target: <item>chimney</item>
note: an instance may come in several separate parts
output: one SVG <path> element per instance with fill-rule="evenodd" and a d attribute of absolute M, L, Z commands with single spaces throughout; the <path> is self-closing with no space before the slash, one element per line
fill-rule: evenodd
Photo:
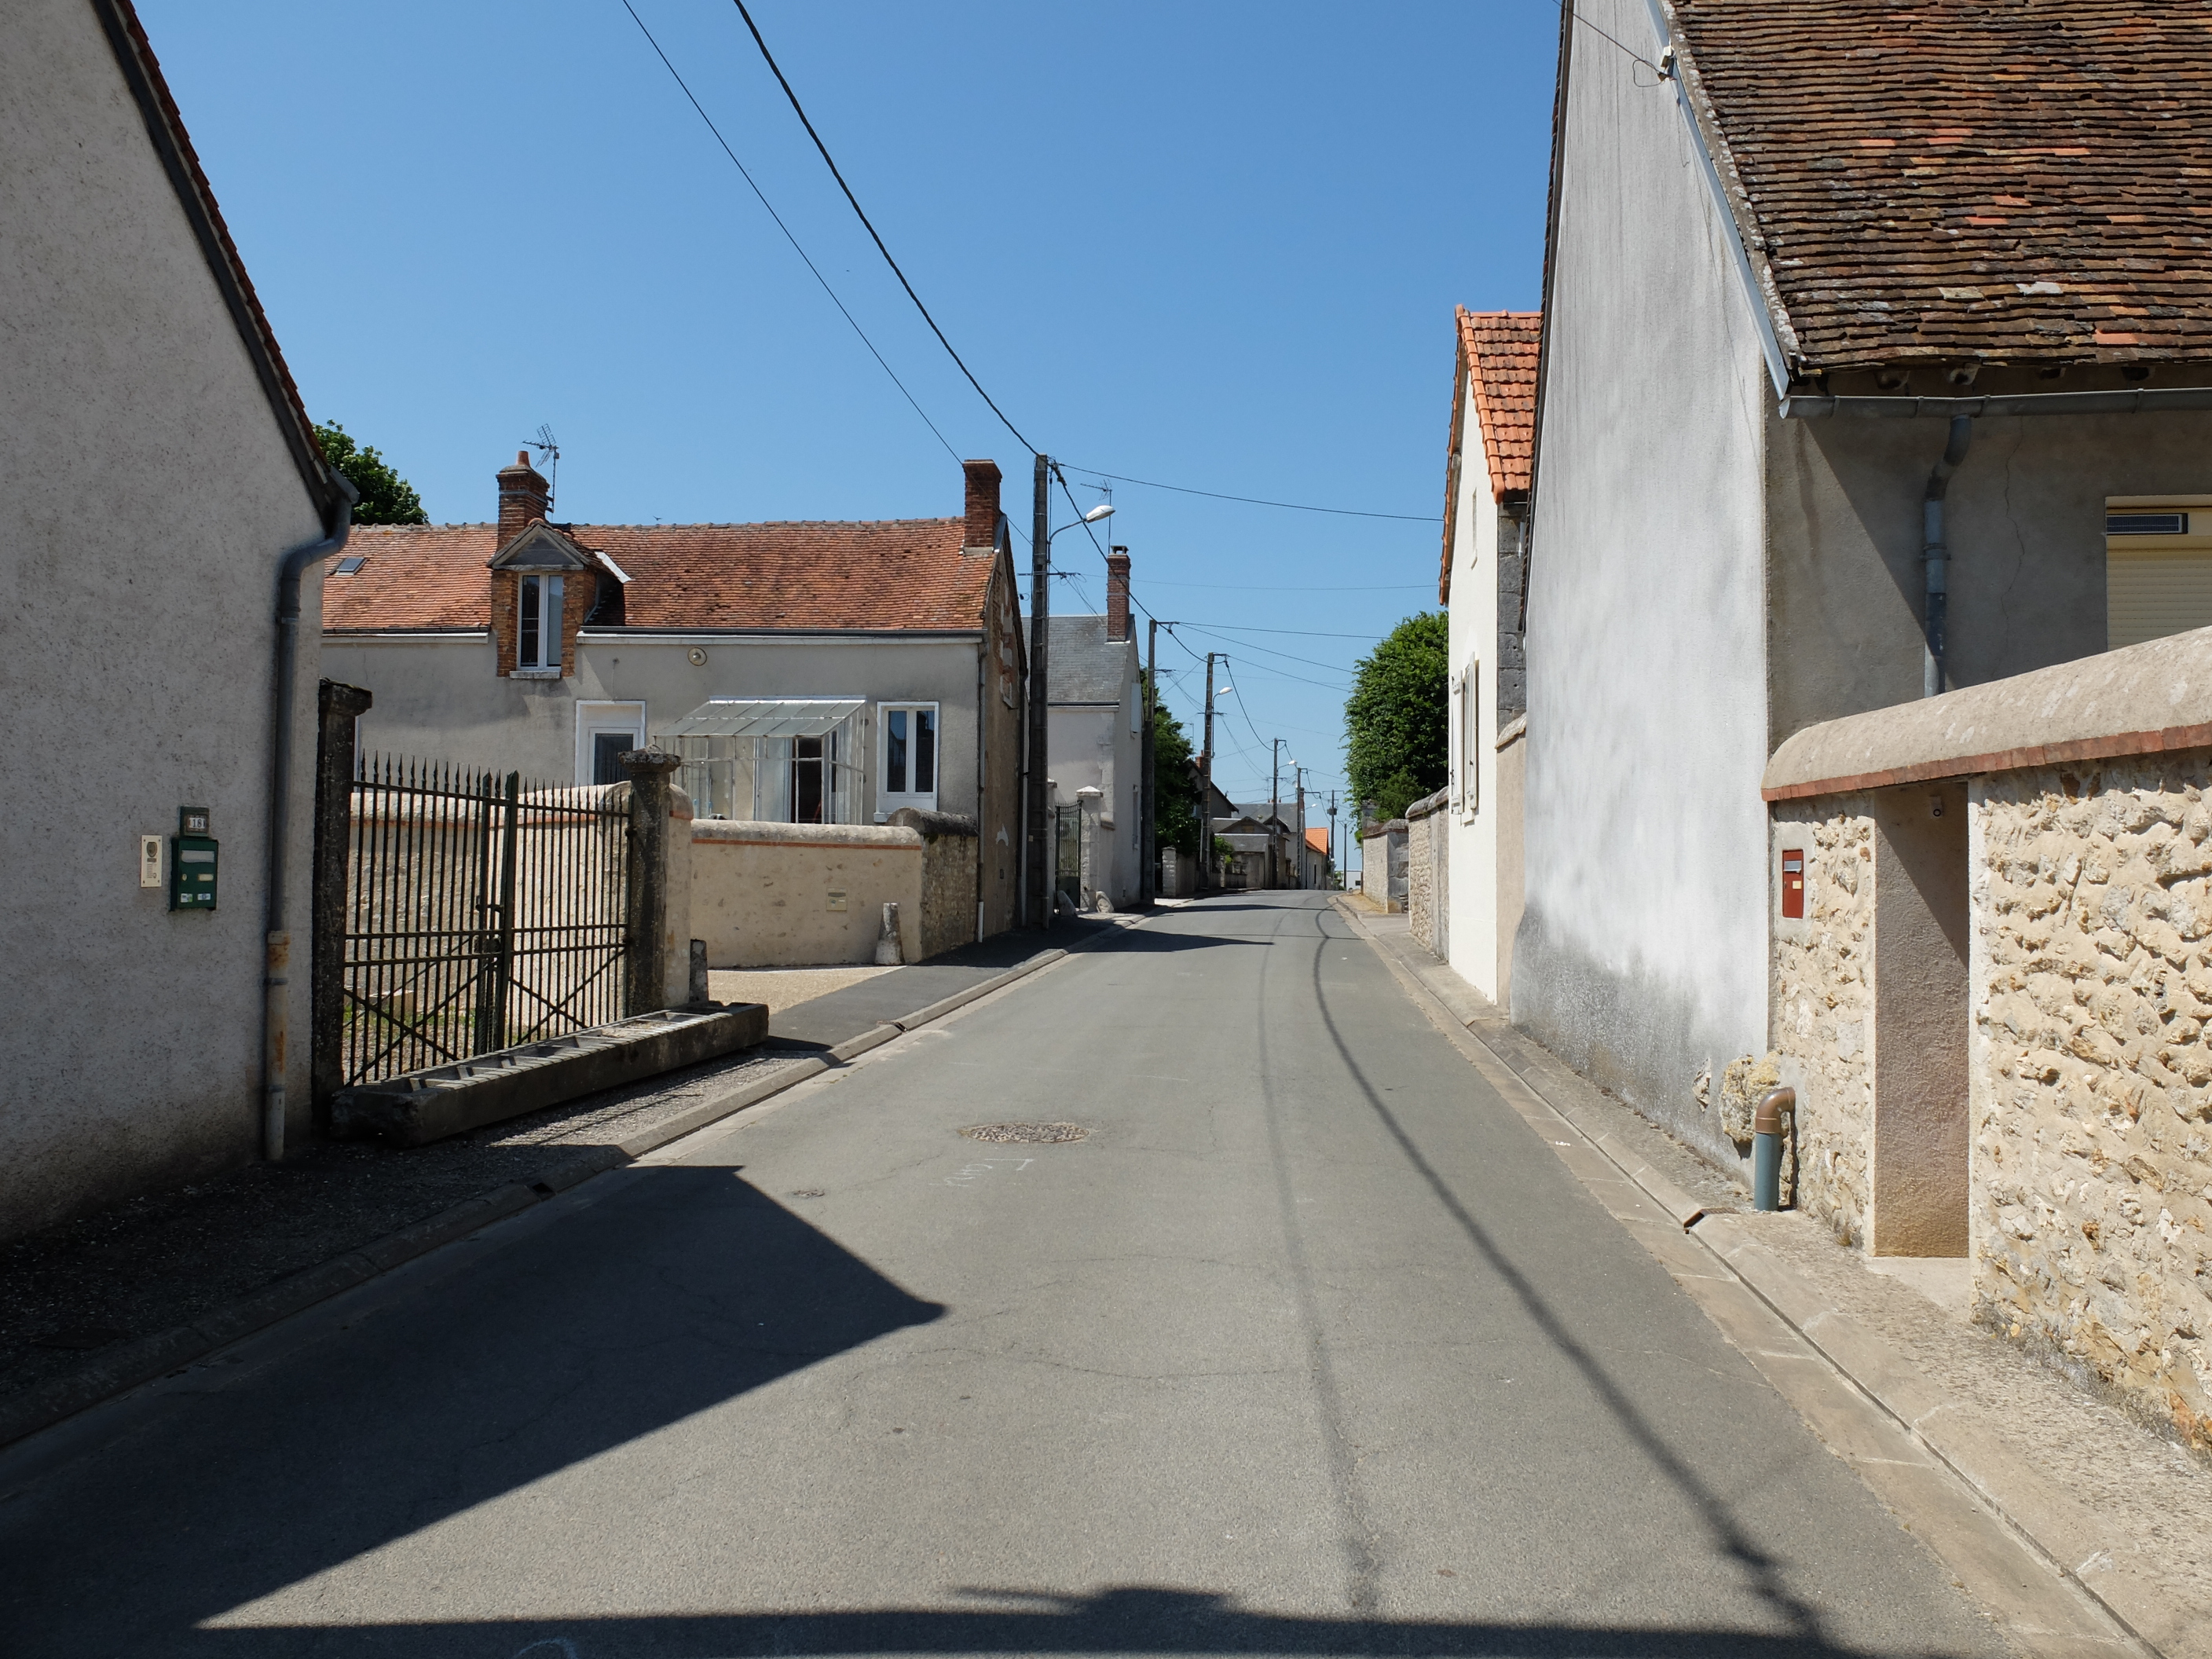
<path fill-rule="evenodd" d="M 1131 561 L 1125 546 L 1115 545 L 1107 557 L 1107 635 L 1109 641 L 1121 641 L 1131 638 L 1129 577 Z"/>
<path fill-rule="evenodd" d="M 548 482 L 532 465 L 526 450 L 519 451 L 515 465 L 500 470 L 496 476 L 498 489 L 498 547 L 503 548 L 534 519 L 544 519 L 550 511 L 550 501 Z"/>
<path fill-rule="evenodd" d="M 963 462 L 965 477 L 965 526 L 963 547 L 988 550 L 995 548 L 1000 507 L 1001 470 L 993 460 L 972 459 Z"/>

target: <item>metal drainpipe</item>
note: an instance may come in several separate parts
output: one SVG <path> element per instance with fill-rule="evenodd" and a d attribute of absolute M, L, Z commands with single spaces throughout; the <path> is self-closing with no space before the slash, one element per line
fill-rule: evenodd
<path fill-rule="evenodd" d="M 1923 696 L 1936 696 L 1944 690 L 1948 603 L 1948 552 L 1944 514 L 1948 483 L 1965 459 L 1972 434 L 1973 416 L 1962 414 L 1952 417 L 1946 448 L 1932 471 L 1923 499 L 1923 559 L 1925 573 L 1925 647 L 1923 660 Z"/>
<path fill-rule="evenodd" d="M 336 472 L 330 475 L 340 495 L 321 539 L 289 551 L 281 565 L 277 591 L 274 709 L 269 823 L 267 928 L 265 939 L 263 1146 L 269 1161 L 281 1161 L 285 1149 L 286 1087 L 289 1040 L 289 933 L 287 915 L 287 859 L 289 823 L 289 806 L 301 581 L 307 568 L 342 550 L 349 535 L 351 508 L 360 497 L 349 482 Z"/>
<path fill-rule="evenodd" d="M 1755 1210 L 1770 1212 L 1780 1208 L 1779 1181 L 1784 1132 L 1782 1119 L 1785 1113 L 1794 1117 L 1795 1100 L 1794 1089 L 1785 1086 L 1771 1089 L 1758 1101 L 1754 1113 L 1753 1191 Z"/>

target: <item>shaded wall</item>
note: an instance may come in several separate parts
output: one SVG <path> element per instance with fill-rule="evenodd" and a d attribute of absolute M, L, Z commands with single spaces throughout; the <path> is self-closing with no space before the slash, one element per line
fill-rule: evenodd
<path fill-rule="evenodd" d="M 1673 85 L 1638 87 L 1614 49 L 1578 31 L 1570 88 L 1529 569 L 1525 896 L 1510 975 L 1512 1017 L 1570 1063 L 1718 1158 L 1734 1155 L 1692 1097 L 1697 1077 L 1765 1046 L 1766 938 L 1759 877 L 1768 839 L 1759 782 L 1767 752 L 1763 453 L 1770 392 L 1753 315 L 1733 270 L 1729 226 L 1710 197 Z M 1590 0 L 1580 14 L 1637 51 L 1656 56 L 1650 15 L 1640 0 Z"/>
<path fill-rule="evenodd" d="M 0 1236 L 21 1232 L 142 1191 L 204 1176 L 258 1156 L 275 589 L 283 554 L 322 535 L 318 511 L 93 9 L 80 0 L 27 0 L 10 7 L 0 70 L 0 698 L 9 719 L 0 830 L 20 872 L 0 893 Z M 289 1097 L 295 1135 L 311 1126 L 307 908 L 318 658 L 312 629 L 299 647 L 294 808 L 285 820 L 294 892 Z M 221 849 L 219 906 L 212 912 L 172 914 L 165 887 L 138 886 L 138 836 L 171 837 L 185 805 L 209 807 Z M 319 575 L 302 584 L 308 614 L 319 605 Z"/>

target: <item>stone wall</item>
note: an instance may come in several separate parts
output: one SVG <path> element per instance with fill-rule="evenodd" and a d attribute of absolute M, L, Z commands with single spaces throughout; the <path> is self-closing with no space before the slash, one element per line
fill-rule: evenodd
<path fill-rule="evenodd" d="M 2203 1036 L 2212 1004 L 2212 763 L 2202 751 L 1998 774 L 1975 783 L 1969 848 L 1975 921 L 1972 1211 L 1977 1314 L 2169 1420 L 2199 1449 L 2212 1449 L 2212 1049 Z"/>
<path fill-rule="evenodd" d="M 706 942 L 711 967 L 814 966 L 872 963 L 885 902 L 898 903 L 901 949 L 905 961 L 920 961 L 925 954 L 924 840 L 915 830 L 893 826 L 824 825 L 702 819 L 691 824 L 689 933 Z"/>
<path fill-rule="evenodd" d="M 1411 805 L 1406 812 L 1406 904 L 1411 937 L 1426 951 L 1443 960 L 1448 954 L 1447 939 L 1449 850 L 1444 839 L 1449 816 L 1442 810 L 1449 799 L 1448 789 Z"/>
<path fill-rule="evenodd" d="M 959 815 L 903 807 L 888 816 L 890 825 L 914 830 L 924 841 L 921 892 L 921 948 L 923 958 L 932 957 L 977 939 L 979 924 L 978 854 L 979 841 L 976 820 Z"/>
<path fill-rule="evenodd" d="M 1869 1198 L 1869 1152 L 1873 1127 L 1872 1014 L 1872 934 L 1875 913 L 1874 823 L 1863 799 L 1787 803 L 1775 811 L 1770 901 L 1774 912 L 1771 971 L 1772 1042 L 1780 1079 L 1796 1091 L 1797 1205 L 1819 1216 L 1846 1243 L 1863 1243 Z M 1805 854 L 1805 915 L 1802 920 L 1783 920 L 1780 902 L 1782 854 L 1795 850 Z M 1710 1079 L 1699 1103 L 1718 1106 L 1718 1079 Z"/>

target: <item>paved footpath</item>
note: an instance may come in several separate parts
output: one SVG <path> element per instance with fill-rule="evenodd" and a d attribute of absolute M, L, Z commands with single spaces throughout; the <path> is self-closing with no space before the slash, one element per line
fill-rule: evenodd
<path fill-rule="evenodd" d="M 1225 897 L 1157 919 L 757 1109 L 422 1261 L 0 1458 L 0 1626 L 8 1654 L 574 1656 L 871 1653 L 1985 1654 L 2006 1650 L 1932 1553 L 1896 1522 L 1401 993 L 1382 962 L 1316 894 Z M 963 1139 L 962 1127 L 1015 1121 L 1082 1125 L 1081 1141 L 1029 1146 Z"/>

